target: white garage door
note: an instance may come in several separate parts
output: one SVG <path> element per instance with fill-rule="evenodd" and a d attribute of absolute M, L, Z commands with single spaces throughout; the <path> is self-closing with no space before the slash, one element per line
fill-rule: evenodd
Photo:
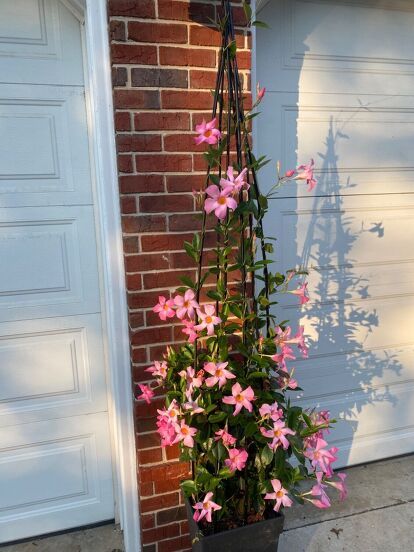
<path fill-rule="evenodd" d="M 270 0 L 259 16 L 270 25 L 270 30 L 259 29 L 257 44 L 257 79 L 268 88 L 257 130 L 256 149 L 274 160 L 280 159 L 285 171 L 314 156 L 319 184 L 310 195 L 303 183 L 285 188 L 271 205 L 272 215 L 266 232 L 277 236 L 276 265 L 285 269 L 300 265 L 308 267 L 311 301 L 298 316 L 293 295 L 282 304 L 281 318 L 303 323 L 312 343 L 310 359 L 296 362 L 296 374 L 305 391 L 301 404 L 326 408 L 341 420 L 330 441 L 340 447 L 340 465 L 349 465 L 414 451 L 414 32 L 414 5 L 412 1 Z M 272 162 L 261 174 L 262 185 L 265 189 L 274 177 L 276 165 Z"/>
<path fill-rule="evenodd" d="M 61 0 L 0 0 L 0 395 L 0 543 L 12 540 L 114 518 L 110 438 L 109 434 L 98 271 L 82 58 L 81 24 Z"/>

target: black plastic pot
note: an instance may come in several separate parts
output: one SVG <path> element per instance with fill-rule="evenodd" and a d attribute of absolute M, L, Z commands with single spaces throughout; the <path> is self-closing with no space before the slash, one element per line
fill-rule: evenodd
<path fill-rule="evenodd" d="M 284 516 L 281 514 L 274 513 L 274 517 L 248 525 L 207 536 L 203 536 L 198 525 L 193 519 L 193 510 L 188 500 L 186 500 L 187 516 L 188 518 L 193 552 L 277 552 L 279 537 L 283 530 Z"/>

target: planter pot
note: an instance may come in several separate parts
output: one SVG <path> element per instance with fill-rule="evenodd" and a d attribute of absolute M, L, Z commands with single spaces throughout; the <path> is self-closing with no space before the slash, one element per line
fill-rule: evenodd
<path fill-rule="evenodd" d="M 186 498 L 187 517 L 188 517 L 193 552 L 277 552 L 279 537 L 283 530 L 284 516 L 281 514 L 274 513 L 274 517 L 248 525 L 207 536 L 203 536 L 197 524 L 192 518 L 194 511 Z"/>

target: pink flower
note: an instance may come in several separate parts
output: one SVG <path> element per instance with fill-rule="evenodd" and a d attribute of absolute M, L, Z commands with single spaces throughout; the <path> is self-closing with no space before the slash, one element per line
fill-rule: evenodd
<path fill-rule="evenodd" d="M 237 208 L 237 203 L 235 199 L 231 197 L 233 189 L 229 187 L 222 189 L 215 185 L 211 185 L 206 188 L 206 194 L 210 197 L 205 200 L 204 209 L 209 215 L 213 210 L 216 217 L 220 220 L 224 220 L 227 214 L 227 209 L 233 210 Z"/>
<path fill-rule="evenodd" d="M 293 373 L 293 368 L 290 374 L 290 375 L 287 373 L 283 373 L 278 379 L 278 383 L 281 389 L 289 389 L 293 390 L 297 388 L 298 384 L 297 380 L 292 377 Z"/>
<path fill-rule="evenodd" d="M 252 403 L 256 398 L 253 389 L 249 386 L 244 391 L 238 382 L 232 386 L 232 396 L 226 396 L 221 400 L 226 404 L 235 405 L 235 409 L 233 415 L 235 416 L 240 412 L 243 407 L 247 409 L 251 413 L 253 408 Z"/>
<path fill-rule="evenodd" d="M 248 458 L 248 452 L 244 449 L 240 449 L 234 448 L 229 450 L 229 459 L 225 459 L 225 464 L 229 469 L 231 471 L 242 470 L 245 466 L 246 462 Z"/>
<path fill-rule="evenodd" d="M 211 500 L 213 492 L 207 493 L 202 501 L 195 504 L 193 507 L 196 511 L 193 516 L 193 519 L 197 522 L 201 521 L 205 516 L 207 521 L 211 523 L 212 519 L 212 513 L 217 510 L 220 510 L 222 507 Z"/>
<path fill-rule="evenodd" d="M 288 170 L 287 172 L 286 170 L 285 176 L 286 178 L 290 178 L 294 175 L 296 171 L 294 170 Z"/>
<path fill-rule="evenodd" d="M 337 449 L 333 448 L 329 450 L 326 449 L 327 443 L 322 439 L 318 438 L 315 448 L 306 450 L 303 455 L 308 458 L 315 470 L 319 468 L 323 472 L 330 475 L 332 472 L 331 464 L 337 459 L 334 455 Z"/>
<path fill-rule="evenodd" d="M 199 135 L 195 139 L 195 144 L 199 145 L 204 142 L 210 145 L 216 144 L 221 137 L 221 133 L 216 127 L 217 119 L 215 118 L 210 121 L 207 124 L 204 118 L 202 123 L 196 126 L 196 131 Z"/>
<path fill-rule="evenodd" d="M 297 290 L 289 291 L 289 293 L 293 294 L 298 296 L 300 300 L 300 305 L 306 304 L 309 300 L 309 298 L 307 294 L 307 286 L 308 284 L 306 282 L 299 286 Z"/>
<path fill-rule="evenodd" d="M 322 483 L 323 476 L 323 472 L 317 472 L 316 475 L 317 483 L 312 487 L 311 492 L 311 496 L 317 496 L 320 498 L 314 499 L 309 499 L 315 506 L 321 509 L 325 509 L 331 506 L 330 500 L 324 489 L 328 486 Z"/>
<path fill-rule="evenodd" d="M 328 484 L 339 490 L 340 494 L 340 500 L 342 501 L 346 499 L 348 493 L 347 488 L 345 484 L 345 479 L 347 475 L 344 473 L 338 473 L 337 476 L 339 477 L 340 481 L 327 481 Z"/>
<path fill-rule="evenodd" d="M 216 438 L 215 436 L 215 441 L 222 440 L 223 444 L 227 447 L 234 445 L 237 441 L 236 437 L 235 439 L 230 433 L 223 429 L 216 432 L 215 431 Z"/>
<path fill-rule="evenodd" d="M 288 497 L 288 493 L 286 489 L 282 487 L 281 482 L 277 479 L 272 479 L 271 482 L 274 492 L 272 493 L 267 493 L 264 498 L 267 500 L 275 500 L 276 502 L 274 507 L 274 511 L 278 512 L 281 506 L 289 507 L 293 504 L 292 500 Z"/>
<path fill-rule="evenodd" d="M 177 422 L 178 416 L 180 414 L 180 410 L 178 405 L 175 399 L 171 402 L 171 403 L 167 409 L 159 410 L 158 408 L 157 411 L 159 415 L 159 419 L 164 419 L 169 422 Z"/>
<path fill-rule="evenodd" d="M 263 436 L 273 439 L 271 443 L 269 443 L 269 447 L 274 451 L 277 449 L 279 445 L 282 445 L 283 449 L 286 450 L 289 448 L 290 444 L 285 435 L 295 435 L 295 432 L 289 428 L 285 426 L 285 422 L 278 420 L 274 422 L 273 428 L 268 430 L 261 428 L 260 430 Z"/>
<path fill-rule="evenodd" d="M 167 375 L 168 369 L 168 367 L 166 361 L 158 362 L 160 361 L 155 361 L 153 366 L 150 367 L 146 369 L 147 372 L 151 373 L 153 377 L 158 377 L 162 379 L 165 379 Z"/>
<path fill-rule="evenodd" d="M 207 329 L 207 335 L 214 335 L 214 326 L 219 324 L 222 322 L 220 318 L 215 315 L 215 305 L 205 305 L 204 309 L 204 313 L 200 310 L 198 310 L 198 315 L 201 320 L 200 324 L 199 324 L 193 328 L 198 331 L 202 331 L 203 329 Z"/>
<path fill-rule="evenodd" d="M 182 329 L 182 333 L 188 335 L 188 343 L 194 343 L 198 336 L 197 332 L 195 330 L 195 322 L 188 320 L 183 320 L 183 323 L 186 327 Z"/>
<path fill-rule="evenodd" d="M 195 299 L 195 294 L 193 290 L 190 289 L 185 292 L 184 297 L 180 295 L 176 295 L 174 298 L 174 304 L 178 307 L 176 312 L 177 318 L 182 319 L 187 315 L 190 319 L 194 318 L 195 313 L 195 309 L 199 309 L 199 305 Z"/>
<path fill-rule="evenodd" d="M 176 423 L 175 426 L 176 436 L 172 444 L 182 441 L 184 445 L 190 448 L 194 448 L 194 441 L 193 437 L 197 432 L 197 430 L 187 425 L 183 419 L 180 424 Z"/>
<path fill-rule="evenodd" d="M 305 342 L 304 335 L 304 326 L 299 326 L 298 332 L 296 334 L 293 339 L 297 345 L 297 346 L 301 353 L 303 358 L 308 358 L 308 348 Z"/>
<path fill-rule="evenodd" d="M 278 363 L 282 368 L 286 367 L 286 360 L 293 360 L 296 358 L 293 354 L 292 355 L 293 351 L 289 346 L 285 345 L 282 348 L 280 353 L 271 356 L 271 359 Z"/>
<path fill-rule="evenodd" d="M 187 395 L 188 400 L 189 401 L 184 403 L 183 406 L 186 411 L 191 411 L 191 413 L 195 414 L 204 412 L 204 408 L 200 407 L 198 403 L 198 398 L 194 401 L 191 396 L 192 395 Z"/>
<path fill-rule="evenodd" d="M 257 103 L 258 103 L 264 98 L 266 91 L 266 87 L 260 88 L 260 84 L 258 82 L 257 87 Z"/>
<path fill-rule="evenodd" d="M 308 192 L 312 191 L 316 185 L 318 181 L 314 177 L 314 161 L 312 158 L 307 165 L 302 165 L 298 167 L 298 175 L 294 178 L 297 180 L 305 180 L 308 185 Z"/>
<path fill-rule="evenodd" d="M 187 396 L 193 393 L 194 388 L 200 388 L 203 382 L 202 372 L 198 372 L 196 375 L 194 368 L 190 366 L 185 370 L 180 371 L 179 374 L 182 377 L 186 379 L 187 387 Z"/>
<path fill-rule="evenodd" d="M 154 394 L 154 392 L 147 386 L 142 384 L 138 384 L 139 387 L 141 391 L 141 394 L 137 396 L 138 401 L 139 400 L 145 400 L 149 405 Z"/>
<path fill-rule="evenodd" d="M 220 181 L 220 185 L 223 189 L 230 188 L 232 191 L 233 195 L 238 193 L 243 189 L 249 190 L 250 185 L 247 183 L 246 178 L 247 172 L 247 168 L 244 168 L 236 178 L 234 176 L 234 171 L 232 166 L 229 166 L 227 172 L 227 179 L 222 178 Z"/>
<path fill-rule="evenodd" d="M 159 296 L 159 303 L 153 307 L 152 311 L 159 314 L 159 318 L 164 321 L 168 318 L 171 318 L 175 316 L 175 313 L 172 307 L 174 306 L 174 301 L 170 299 L 171 300 L 167 300 L 164 296 Z"/>
<path fill-rule="evenodd" d="M 278 406 L 278 404 L 279 403 L 275 402 L 271 405 L 270 405 L 266 403 L 261 406 L 259 410 L 260 415 L 264 418 L 269 418 L 269 417 L 274 421 L 276 421 L 280 419 L 283 415 L 283 411 Z"/>
<path fill-rule="evenodd" d="M 216 364 L 212 362 L 204 364 L 204 370 L 213 376 L 208 378 L 205 381 L 207 387 L 213 387 L 217 382 L 219 385 L 220 390 L 226 383 L 228 379 L 233 379 L 236 377 L 231 371 L 224 369 L 228 366 L 228 362 Z"/>
<path fill-rule="evenodd" d="M 157 418 L 157 422 L 156 424 L 158 428 L 157 431 L 161 437 L 161 447 L 171 446 L 176 436 L 175 428 L 174 427 L 174 423 L 168 421 L 164 416 L 160 415 Z"/>

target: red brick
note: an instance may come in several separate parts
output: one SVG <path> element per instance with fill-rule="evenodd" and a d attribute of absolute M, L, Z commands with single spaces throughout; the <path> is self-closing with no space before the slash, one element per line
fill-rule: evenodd
<path fill-rule="evenodd" d="M 211 90 L 215 88 L 216 82 L 216 71 L 195 70 L 191 70 L 190 73 L 190 87 L 198 89 L 207 89 Z"/>
<path fill-rule="evenodd" d="M 155 195 L 153 196 L 149 195 L 140 197 L 139 202 L 139 208 L 140 212 L 146 213 L 169 212 L 177 213 L 193 211 L 194 207 L 194 198 L 190 195 Z"/>
<path fill-rule="evenodd" d="M 114 102 L 115 108 L 126 109 L 159 109 L 160 106 L 159 91 L 155 90 L 114 90 Z"/>
<path fill-rule="evenodd" d="M 155 433 L 150 433 L 137 436 L 137 444 L 138 448 L 142 450 L 145 449 L 150 448 L 159 447 L 160 443 L 160 438 L 159 434 L 154 432 Z M 148 372 L 146 376 L 149 376 Z"/>
<path fill-rule="evenodd" d="M 135 213 L 136 211 L 136 201 L 135 197 L 128 196 L 130 197 L 122 197 L 121 200 L 121 210 L 122 214 L 126 214 Z"/>
<path fill-rule="evenodd" d="M 144 531 L 143 532 L 142 540 L 143 544 L 149 544 L 147 543 L 157 542 L 178 536 L 181 532 L 179 523 L 174 524 L 162 527 L 158 527 L 150 530 Z"/>
<path fill-rule="evenodd" d="M 203 173 L 203 175 L 170 175 L 166 177 L 167 189 L 168 192 L 191 192 L 194 190 L 200 190 L 205 189 L 206 177 Z"/>
<path fill-rule="evenodd" d="M 148 215 L 143 216 L 122 216 L 122 223 L 123 231 L 128 234 L 129 233 L 133 234 L 147 232 L 154 232 L 166 230 L 166 218 L 163 216 L 156 215 L 158 216 Z"/>
<path fill-rule="evenodd" d="M 180 552 L 184 549 L 191 549 L 191 543 L 190 538 L 187 534 L 187 536 L 181 536 L 177 538 L 169 540 L 158 542 L 158 552 Z"/>
<path fill-rule="evenodd" d="M 164 143 L 163 141 L 165 151 L 180 152 L 201 152 L 207 150 L 207 146 L 205 144 L 197 145 L 194 139 L 194 134 L 175 134 L 171 135 L 164 136 Z"/>
<path fill-rule="evenodd" d="M 164 192 L 164 186 L 163 179 L 162 175 L 156 174 L 151 174 L 147 175 L 128 175 L 120 177 L 120 187 L 121 193 L 149 193 Z"/>
<path fill-rule="evenodd" d="M 138 330 L 134 331 L 131 336 L 131 345 L 144 345 L 154 343 L 158 343 L 171 341 L 171 327 L 167 326 L 157 328 L 145 328 Z"/>
<path fill-rule="evenodd" d="M 138 113 L 134 115 L 134 124 L 135 130 L 189 130 L 190 126 L 190 114 L 185 112 L 169 113 L 148 113 Z"/>
<path fill-rule="evenodd" d="M 179 478 L 186 479 L 189 474 L 189 465 L 185 463 L 175 462 L 174 463 L 164 464 L 160 466 L 149 467 L 144 469 L 139 472 L 141 482 L 150 481 L 159 481 L 167 479 L 175 478 Z M 174 521 L 174 519 L 169 519 L 169 521 Z M 158 521 L 158 523 L 163 523 L 159 521 Z M 165 524 L 168 521 L 164 521 Z"/>
<path fill-rule="evenodd" d="M 115 127 L 116 131 L 127 131 L 131 130 L 131 117 L 130 113 L 126 112 L 117 112 L 115 115 Z"/>
<path fill-rule="evenodd" d="M 161 151 L 161 136 L 156 134 L 118 134 L 116 138 L 118 151 L 121 152 L 148 152 Z"/>
<path fill-rule="evenodd" d="M 150 292 L 132 293 L 128 295 L 128 303 L 130 308 L 137 309 L 142 308 L 152 308 L 158 301 L 158 296 L 163 295 L 167 295 L 169 291 L 165 291 Z M 139 343 L 136 344 L 139 345 Z"/>
<path fill-rule="evenodd" d="M 126 285 L 128 290 L 138 291 L 138 290 L 142 289 L 142 285 L 141 276 L 140 274 L 127 274 L 126 277 Z"/>
<path fill-rule="evenodd" d="M 132 361 L 136 363 L 140 362 L 142 363 L 147 362 L 147 358 L 146 349 L 144 348 L 140 348 L 134 347 L 136 348 L 132 348 Z"/>
<path fill-rule="evenodd" d="M 155 18 L 155 4 L 154 0 L 139 0 L 139 2 L 136 0 L 109 0 L 109 16 L 132 16 L 144 18 Z"/>
<path fill-rule="evenodd" d="M 127 69 L 124 67 L 113 67 L 112 70 L 112 83 L 113 87 L 125 87 L 128 80 L 128 76 Z"/>
<path fill-rule="evenodd" d="M 158 462 L 162 461 L 162 451 L 161 447 L 156 449 L 150 449 L 142 451 L 138 451 L 138 461 L 140 465 L 157 463 Z"/>
<path fill-rule="evenodd" d="M 110 23 L 110 39 L 116 41 L 125 41 L 126 39 L 126 30 L 124 21 L 115 20 L 111 20 Z"/>
<path fill-rule="evenodd" d="M 167 24 L 156 22 L 150 22 L 130 21 L 128 24 L 128 36 L 129 40 L 133 40 L 139 42 L 164 43 L 187 43 L 187 26 L 180 24 Z"/>
<path fill-rule="evenodd" d="M 218 30 L 211 27 L 203 26 L 197 26 L 195 25 L 190 27 L 190 44 L 198 46 L 209 46 L 220 47 L 222 42 L 221 34 Z M 239 32 L 236 36 L 236 43 L 238 48 L 244 48 L 244 34 Z"/>
<path fill-rule="evenodd" d="M 173 508 L 166 510 L 161 511 L 156 514 L 157 521 L 157 525 L 162 525 L 171 523 L 181 521 L 186 519 L 186 510 L 184 505 L 179 507 Z M 184 477 L 183 473 L 180 477 Z"/>
<path fill-rule="evenodd" d="M 202 91 L 191 91 L 163 90 L 161 93 L 161 98 L 162 108 L 167 109 L 181 109 L 185 108 L 190 109 L 207 109 L 211 106 L 212 98 L 210 92 Z"/>
<path fill-rule="evenodd" d="M 151 496 L 154 494 L 153 489 L 154 486 L 152 482 L 148 482 L 146 483 L 141 483 L 139 487 L 139 493 L 141 497 L 150 496 Z"/>
<path fill-rule="evenodd" d="M 153 511 L 178 505 L 179 501 L 179 493 L 171 493 L 169 494 L 163 495 L 151 498 L 141 500 L 141 511 L 144 513 Z"/>
<path fill-rule="evenodd" d="M 188 88 L 188 71 L 183 69 L 153 68 L 139 67 L 131 69 L 131 82 L 133 87 L 174 88 Z"/>
<path fill-rule="evenodd" d="M 166 253 L 166 255 L 153 254 L 144 254 L 129 256 L 125 258 L 126 267 L 127 271 L 131 272 L 136 271 L 156 270 L 170 268 L 169 253 Z"/>
<path fill-rule="evenodd" d="M 240 51 L 242 52 L 238 52 L 237 57 L 238 65 L 240 70 L 246 70 L 251 68 L 251 55 L 250 51 Z"/>
<path fill-rule="evenodd" d="M 213 50 L 189 48 L 160 46 L 160 65 L 186 66 L 203 67 L 215 67 L 216 61 L 216 52 Z"/>
<path fill-rule="evenodd" d="M 136 166 L 138 172 L 190 172 L 192 169 L 192 159 L 191 155 L 180 154 L 178 155 L 136 155 Z"/>
<path fill-rule="evenodd" d="M 141 236 L 141 243 L 143 252 L 166 251 L 182 251 L 184 241 L 191 241 L 193 237 L 193 233 L 187 234 L 167 234 L 147 235 Z M 208 232 L 205 239 L 206 247 L 214 245 L 215 241 L 215 232 Z"/>
<path fill-rule="evenodd" d="M 121 63 L 136 64 L 153 65 L 157 63 L 157 51 L 156 47 L 151 45 L 125 44 L 121 44 L 113 43 L 111 46 L 111 55 L 113 63 Z"/>
<path fill-rule="evenodd" d="M 124 235 L 123 240 L 124 252 L 125 254 L 132 253 L 137 253 L 139 252 L 139 248 L 138 239 L 135 237 L 125 237 Z"/>
<path fill-rule="evenodd" d="M 133 170 L 133 160 L 131 155 L 118 155 L 118 168 L 121 173 L 131 173 Z"/>
<path fill-rule="evenodd" d="M 179 491 L 180 489 L 180 484 L 181 478 L 172 479 L 170 478 L 163 480 L 154 482 L 154 486 L 155 494 L 165 493 L 175 491 Z"/>
<path fill-rule="evenodd" d="M 135 402 L 134 407 L 134 411 L 137 419 L 142 418 L 142 419 L 147 418 L 154 418 L 157 414 L 157 409 L 164 407 L 164 399 L 158 398 L 152 400 L 150 404 L 148 404 L 144 401 Z"/>
<path fill-rule="evenodd" d="M 156 422 L 156 417 L 155 416 L 151 417 L 138 419 L 136 421 L 135 427 L 136 425 L 136 430 L 138 433 L 141 432 L 153 431 L 157 429 Z"/>
<path fill-rule="evenodd" d="M 167 460 L 178 460 L 180 455 L 180 449 L 178 444 L 167 447 L 165 448 Z"/>
<path fill-rule="evenodd" d="M 201 231 L 202 220 L 201 222 L 202 215 L 198 214 L 196 215 L 185 216 L 179 215 L 172 215 L 169 219 L 168 223 L 168 227 L 170 231 L 191 231 L 189 230 L 197 231 Z M 213 219 L 209 217 L 210 227 L 213 227 L 215 223 Z"/>
<path fill-rule="evenodd" d="M 153 528 L 155 525 L 155 514 L 146 514 L 142 516 L 141 517 L 142 529 L 144 530 Z"/>
<path fill-rule="evenodd" d="M 214 19 L 215 13 L 214 6 L 209 3 L 196 4 L 174 0 L 158 0 L 158 16 L 162 19 L 167 19 L 183 21 L 195 21 L 208 24 L 211 24 L 210 19 Z"/>
<path fill-rule="evenodd" d="M 180 279 L 181 276 L 186 275 L 190 277 L 194 280 L 195 278 L 195 271 L 191 272 L 188 271 L 184 272 L 185 271 L 173 272 L 164 271 L 153 273 L 143 275 L 145 289 L 159 288 L 168 287 L 177 287 L 183 284 Z"/>
<path fill-rule="evenodd" d="M 130 325 L 130 327 L 134 329 L 139 328 L 144 326 L 144 313 L 142 312 L 137 312 L 139 313 L 134 313 L 130 315 L 129 319 Z"/>

